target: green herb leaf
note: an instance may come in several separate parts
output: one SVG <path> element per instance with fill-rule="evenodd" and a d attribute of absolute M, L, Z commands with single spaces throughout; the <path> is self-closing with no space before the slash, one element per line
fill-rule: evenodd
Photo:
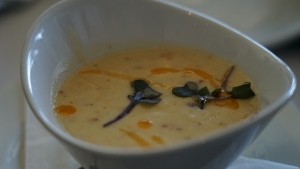
<path fill-rule="evenodd" d="M 207 87 L 205 86 L 198 90 L 198 87 L 196 83 L 192 82 L 187 82 L 184 86 L 180 87 L 175 87 L 172 89 L 172 93 L 176 96 L 181 97 L 191 97 L 193 96 L 196 103 L 200 109 L 203 109 L 206 103 L 212 100 L 222 100 L 231 98 L 242 99 L 247 99 L 252 97 L 256 95 L 255 94 L 250 88 L 251 84 L 248 82 L 242 85 L 235 87 L 233 87 L 231 92 L 227 91 L 227 83 L 235 68 L 236 67 L 232 66 L 224 73 L 220 87 L 215 89 L 210 93 Z"/>
<path fill-rule="evenodd" d="M 216 88 L 218 89 L 213 90 L 211 94 L 211 95 L 215 97 L 219 97 L 222 91 L 222 89 L 220 88 Z"/>
<path fill-rule="evenodd" d="M 160 102 L 162 100 L 159 98 L 153 98 L 149 99 L 141 99 L 138 103 L 152 104 L 156 104 Z"/>
<path fill-rule="evenodd" d="M 137 92 L 145 90 L 149 85 L 143 80 L 135 80 L 131 82 L 131 85 L 134 89 L 136 93 Z"/>
<path fill-rule="evenodd" d="M 193 91 L 197 91 L 198 89 L 198 85 L 194 82 L 187 82 L 184 86 L 184 87 Z"/>
<path fill-rule="evenodd" d="M 210 93 L 207 87 L 205 87 L 207 86 L 203 87 L 196 93 L 201 96 L 206 96 L 210 95 Z"/>
<path fill-rule="evenodd" d="M 233 87 L 231 92 L 229 93 L 231 94 L 233 98 L 243 99 L 247 99 L 252 97 L 256 95 L 255 94 L 252 90 L 251 87 L 251 83 L 247 82 L 242 85 L 235 87 Z"/>
<path fill-rule="evenodd" d="M 161 96 L 161 93 L 158 92 L 153 89 L 149 86 L 143 90 L 144 94 L 144 96 L 143 97 L 147 99 L 155 99 Z"/>
<path fill-rule="evenodd" d="M 194 95 L 195 93 L 195 91 L 189 89 L 184 87 L 176 87 L 172 89 L 172 93 L 177 96 L 180 97 L 190 97 Z"/>
<path fill-rule="evenodd" d="M 198 87 L 196 83 L 192 82 L 187 82 L 184 86 L 180 87 L 175 87 L 172 89 L 172 93 L 176 96 L 185 98 L 183 97 L 189 97 L 193 96 L 197 93 Z"/>
<path fill-rule="evenodd" d="M 103 127 L 106 127 L 118 121 L 130 113 L 133 108 L 139 103 L 156 104 L 160 102 L 162 100 L 159 98 L 161 95 L 162 94 L 158 92 L 153 89 L 143 80 L 136 80 L 132 82 L 131 83 L 132 88 L 133 86 L 135 92 L 134 93 L 133 95 L 128 95 L 129 100 L 131 101 L 127 107 L 118 115 L 113 119 L 104 124 Z"/>

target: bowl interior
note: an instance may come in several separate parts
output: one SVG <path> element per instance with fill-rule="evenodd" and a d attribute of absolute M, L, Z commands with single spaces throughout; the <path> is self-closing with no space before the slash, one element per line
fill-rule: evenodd
<path fill-rule="evenodd" d="M 29 102 L 37 116 L 45 125 L 49 130 L 62 133 L 57 135 L 63 135 L 59 126 L 54 115 L 52 106 L 53 98 L 53 84 L 59 84 L 62 78 L 75 68 L 87 61 L 107 52 L 146 44 L 169 43 L 201 48 L 218 56 L 226 58 L 243 69 L 253 80 L 257 87 L 263 103 L 262 108 L 271 110 L 277 108 L 287 100 L 292 94 L 295 87 L 295 80 L 293 75 L 287 66 L 272 54 L 256 43 L 228 27 L 200 13 L 186 9 L 180 6 L 167 4 L 158 1 L 136 0 L 115 0 L 111 1 L 93 0 L 88 1 L 82 0 L 63 1 L 52 7 L 43 14 L 34 25 L 29 36 L 23 53 L 22 70 L 22 77 L 26 96 Z"/>

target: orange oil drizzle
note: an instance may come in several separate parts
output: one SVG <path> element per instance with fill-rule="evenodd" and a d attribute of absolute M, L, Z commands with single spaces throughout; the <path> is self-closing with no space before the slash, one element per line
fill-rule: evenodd
<path fill-rule="evenodd" d="M 153 124 L 152 125 L 152 121 L 148 120 L 142 120 L 138 121 L 138 127 L 142 129 L 147 129 L 151 128 Z"/>
<path fill-rule="evenodd" d="M 80 74 L 91 75 L 102 75 L 111 77 L 125 80 L 132 81 L 138 79 L 140 79 L 133 76 L 131 76 L 127 74 L 116 72 L 104 70 L 98 69 L 88 69 L 79 72 Z M 148 80 L 143 79 L 146 81 L 151 85 L 155 86 L 160 88 L 171 89 L 172 87 L 165 85 L 161 83 L 158 83 Z"/>
<path fill-rule="evenodd" d="M 120 129 L 120 131 L 124 132 L 127 136 L 137 143 L 139 146 L 143 147 L 147 148 L 145 147 L 150 147 L 150 143 L 148 142 L 140 136 L 137 134 L 131 131 L 123 130 L 125 129 Z"/>
<path fill-rule="evenodd" d="M 209 81 L 209 82 L 212 86 L 216 88 L 221 86 L 220 85 L 220 84 L 216 82 L 215 78 L 213 78 L 215 77 L 211 75 L 204 71 L 199 69 L 186 68 L 185 67 L 184 72 L 189 73 L 191 73 L 203 78 Z"/>
<path fill-rule="evenodd" d="M 59 115 L 66 116 L 74 114 L 76 112 L 76 108 L 74 106 L 70 105 L 61 105 L 57 107 L 56 106 L 55 110 Z"/>
<path fill-rule="evenodd" d="M 163 139 L 159 136 L 155 135 L 154 134 L 151 138 L 153 141 L 159 144 L 163 145 L 165 143 Z"/>
<path fill-rule="evenodd" d="M 151 73 L 155 75 L 158 75 L 168 73 L 176 73 L 180 72 L 180 70 L 172 68 L 155 68 L 151 70 Z"/>
<path fill-rule="evenodd" d="M 121 79 L 126 80 L 127 80 L 131 81 L 136 79 L 135 77 L 125 74 L 117 72 L 107 71 L 108 70 L 94 69 L 87 69 L 89 70 L 85 70 L 78 72 L 81 74 L 93 74 L 104 75 L 112 77 Z"/>
<path fill-rule="evenodd" d="M 229 98 L 231 99 L 219 100 L 214 101 L 214 104 L 220 107 L 225 107 L 230 109 L 235 110 L 239 108 L 239 104 L 235 99 Z"/>
<path fill-rule="evenodd" d="M 155 68 L 151 70 L 151 73 L 155 75 L 159 75 L 169 73 L 176 73 L 183 72 L 188 74 L 192 74 L 200 77 L 209 81 L 210 84 L 214 87 L 219 87 L 220 85 L 213 76 L 203 70 L 190 68 L 186 68 L 182 70 L 179 69 L 162 67 L 163 68 Z M 133 80 L 137 79 L 136 77 L 126 74 L 118 72 L 108 71 L 109 70 L 93 69 L 89 69 L 78 72 L 81 74 L 95 74 L 108 76 L 125 80 L 133 81 Z M 153 82 L 148 80 L 147 82 L 152 85 L 158 87 L 163 88 L 170 89 L 173 87 L 159 83 Z"/>
<path fill-rule="evenodd" d="M 159 75 L 169 73 L 176 73 L 183 72 L 188 74 L 192 74 L 200 77 L 209 81 L 210 84 L 214 87 L 218 87 L 221 85 L 215 80 L 214 76 L 213 76 L 202 70 L 198 69 L 186 68 L 182 70 L 171 68 L 155 68 L 151 70 L 151 73 L 155 75 Z"/>

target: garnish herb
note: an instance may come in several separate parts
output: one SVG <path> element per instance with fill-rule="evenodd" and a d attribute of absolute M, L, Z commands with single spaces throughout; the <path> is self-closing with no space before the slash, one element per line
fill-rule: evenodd
<path fill-rule="evenodd" d="M 132 95 L 128 95 L 129 100 L 131 101 L 127 107 L 118 115 L 113 119 L 107 122 L 102 126 L 105 127 L 106 127 L 118 121 L 130 113 L 133 108 L 139 103 L 148 104 L 155 104 L 160 102 L 162 100 L 159 98 L 161 95 L 162 94 L 158 92 L 151 88 L 146 81 L 142 80 L 133 80 L 135 81 L 131 82 L 131 85 L 134 89 L 134 94 Z"/>
<path fill-rule="evenodd" d="M 193 82 L 187 82 L 184 86 L 180 87 L 173 88 L 172 91 L 173 94 L 179 97 L 190 97 L 196 95 L 198 88 L 197 84 Z"/>
<path fill-rule="evenodd" d="M 231 94 L 233 98 L 243 99 L 247 99 L 252 97 L 256 95 L 255 94 L 251 89 L 250 86 L 251 88 L 251 83 L 247 82 L 242 85 L 235 87 L 233 87 L 231 92 L 229 93 Z"/>
<path fill-rule="evenodd" d="M 200 109 L 204 109 L 205 104 L 210 101 L 215 100 L 222 100 L 231 98 L 240 99 L 247 99 L 252 97 L 256 94 L 252 91 L 250 82 L 247 82 L 239 86 L 233 87 L 231 91 L 227 91 L 227 86 L 228 80 L 232 73 L 234 69 L 234 66 L 231 66 L 224 74 L 220 88 L 216 88 L 211 93 L 209 90 L 206 86 L 199 89 L 197 84 L 193 82 L 187 82 L 184 86 L 178 87 L 174 87 L 172 90 L 173 95 L 184 98 L 187 97 L 194 97 L 196 102 L 196 103 Z"/>

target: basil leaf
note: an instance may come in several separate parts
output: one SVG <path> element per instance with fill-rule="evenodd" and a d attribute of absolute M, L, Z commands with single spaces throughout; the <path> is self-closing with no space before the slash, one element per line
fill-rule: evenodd
<path fill-rule="evenodd" d="M 247 99 L 252 97 L 256 95 L 255 94 L 252 90 L 251 87 L 251 83 L 247 82 L 242 85 L 235 87 L 233 87 L 231 92 L 229 93 L 233 96 L 232 97 L 240 99 Z"/>

